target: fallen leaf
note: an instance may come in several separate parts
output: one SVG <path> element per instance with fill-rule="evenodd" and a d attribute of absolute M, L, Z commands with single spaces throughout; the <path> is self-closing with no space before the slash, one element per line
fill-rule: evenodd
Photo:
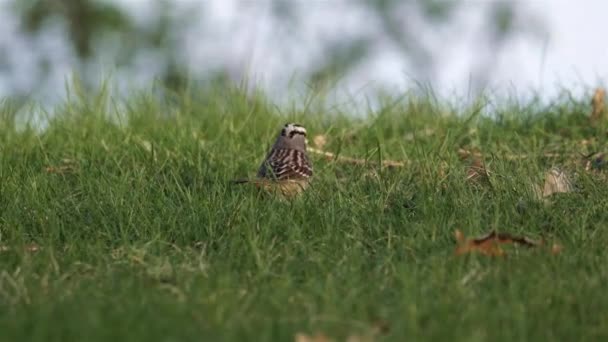
<path fill-rule="evenodd" d="M 503 256 L 507 254 L 501 247 L 501 245 L 508 244 L 520 245 L 527 247 L 538 247 L 546 245 L 543 240 L 534 240 L 524 236 L 517 236 L 507 233 L 491 232 L 479 237 L 466 239 L 460 230 L 456 230 L 454 234 L 457 241 L 458 245 L 455 251 L 456 256 L 476 252 L 489 256 Z M 560 253 L 562 249 L 561 245 L 553 244 L 551 248 L 552 255 Z"/>
<path fill-rule="evenodd" d="M 466 171 L 466 181 L 472 184 L 483 185 L 487 185 L 491 186 L 490 178 L 489 177 L 489 173 L 483 161 L 483 156 L 480 151 L 476 150 L 471 150 L 460 148 L 457 152 L 460 159 L 467 162 Z"/>
<path fill-rule="evenodd" d="M 554 194 L 559 193 L 568 193 L 574 190 L 572 183 L 569 176 L 562 170 L 556 167 L 555 167 L 546 172 L 545 176 L 545 180 L 544 187 L 542 193 L 542 197 L 548 197 Z"/>
<path fill-rule="evenodd" d="M 490 256 L 501 256 L 505 254 L 505 253 L 500 247 L 494 238 L 494 233 L 491 233 L 487 236 L 481 238 L 466 240 L 463 234 L 460 230 L 456 230 L 455 235 L 458 245 L 455 252 L 456 255 L 460 255 L 469 253 L 474 252 L 479 252 L 482 254 Z"/>
<path fill-rule="evenodd" d="M 592 103 L 592 111 L 590 117 L 591 122 L 594 124 L 599 122 L 605 119 L 605 114 L 606 116 L 605 109 L 604 101 L 605 95 L 605 90 L 601 87 L 596 89 L 592 98 L 591 105 Z"/>
<path fill-rule="evenodd" d="M 476 184 L 491 185 L 488 172 L 483 162 L 479 159 L 474 159 L 471 163 L 467 168 L 466 175 L 466 181 L 471 182 Z"/>

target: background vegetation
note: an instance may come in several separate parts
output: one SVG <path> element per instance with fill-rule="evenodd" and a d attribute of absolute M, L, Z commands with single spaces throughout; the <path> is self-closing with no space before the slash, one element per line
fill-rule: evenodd
<path fill-rule="evenodd" d="M 570 100 L 546 108 L 533 103 L 494 109 L 496 120 L 478 114 L 485 105 L 457 109 L 419 96 L 388 100 L 383 108 L 359 119 L 313 100 L 306 111 L 276 107 L 262 95 L 246 96 L 240 88 L 222 86 L 190 91 L 203 95 L 194 99 L 187 92 L 162 99 L 143 93 L 122 104 L 100 95 L 77 91 L 51 114 L 48 127 L 43 132 L 19 123 L 10 101 L 1 105 L 0 146 L 0 339 L 8 341 L 206 340 L 239 341 L 293 340 L 297 333 L 321 332 L 339 341 L 353 335 L 380 341 L 427 340 L 598 340 L 607 338 L 608 297 L 603 294 L 606 281 L 606 180 L 602 157 L 588 164 L 580 155 L 603 150 L 606 138 L 604 127 L 589 124 L 587 101 Z M 322 135 L 328 140 L 322 149 L 368 161 L 360 166 L 312 155 L 316 173 L 312 189 L 291 203 L 264 196 L 251 188 L 230 186 L 229 180 L 253 174 L 270 143 L 286 120 L 304 123 L 312 137 Z M 559 243 L 564 249 L 556 256 L 544 247 L 506 247 L 506 257 L 488 257 L 478 253 L 454 256 L 456 228 L 471 237 L 494 230 Z M 542 186 L 546 169 L 559 165 L 572 176 L 576 191 L 539 199 L 532 185 Z M 470 166 L 457 151 L 480 151 L 490 184 L 470 182 Z M 406 162 L 404 167 L 380 168 L 380 161 L 389 159 Z"/>
<path fill-rule="evenodd" d="M 357 341 L 606 340 L 608 309 L 606 258 L 606 129 L 603 102 L 597 100 L 592 121 L 589 100 L 564 95 L 548 105 L 537 102 L 496 104 L 482 98 L 467 106 L 450 104 L 425 91 L 407 92 L 398 97 L 380 96 L 378 107 L 356 107 L 364 115 L 354 116 L 352 108 L 328 103 L 325 85 L 351 72 L 373 53 L 378 40 L 388 41 L 412 66 L 414 80 L 432 80 L 436 62 L 418 25 L 450 30 L 454 14 L 464 1 L 352 1 L 382 26 L 378 36 L 356 35 L 328 42 L 322 58 L 304 70 L 309 91 L 280 105 L 242 80 L 246 77 L 228 67 L 197 76 L 184 66 L 183 31 L 198 21 L 193 8 L 178 7 L 171 1 L 154 1 L 143 20 L 115 1 L 11 0 L 2 4 L 20 19 L 19 33 L 38 60 L 38 67 L 27 71 L 40 85 L 58 68 L 47 53 L 55 38 L 68 45 L 74 57 L 68 64 L 79 73 L 65 100 L 54 108 L 33 106 L 26 98 L 36 89 L 16 87 L 0 107 L 0 341 L 202 340 L 207 341 Z M 245 186 L 232 186 L 229 180 L 253 175 L 280 127 L 293 120 L 308 128 L 315 173 L 312 188 L 293 202 L 282 201 Z M 534 32 L 533 25 L 517 25 L 520 14 L 509 2 L 495 2 L 486 13 L 489 53 L 480 53 L 473 88 L 482 88 L 495 54 L 511 36 Z M 158 84 L 145 91 L 112 98 L 108 83 L 98 87 L 99 56 L 111 59 L 118 70 L 132 68 L 143 58 L 153 56 Z M 530 247 L 507 243 L 496 246 L 458 244 L 454 235 L 459 229 L 468 239 L 494 231 L 544 242 Z M 274 0 L 271 20 L 298 33 L 302 5 Z M 560 167 L 570 181 L 561 194 L 546 190 L 551 167 Z M 21 70 L 5 62 L 12 49 L 5 45 L 0 58 L 0 78 L 19 79 Z M 475 247 L 456 256 L 457 247 Z"/>
<path fill-rule="evenodd" d="M 57 52 L 63 44 L 68 47 L 62 59 L 69 59 L 70 70 L 77 73 L 87 88 L 93 88 L 99 81 L 100 67 L 110 63 L 108 71 L 136 71 L 131 77 L 137 77 L 139 73 L 154 73 L 163 84 L 173 89 L 183 87 L 187 82 L 223 78 L 239 81 L 249 75 L 245 65 L 251 61 L 241 60 L 232 63 L 230 53 L 225 50 L 220 58 L 227 61 L 216 66 L 204 56 L 195 63 L 206 66 L 203 72 L 196 73 L 188 67 L 188 58 L 198 45 L 208 43 L 204 37 L 219 48 L 221 36 L 208 33 L 217 28 L 198 25 L 207 18 L 204 13 L 215 13 L 210 3 L 191 1 L 174 2 L 165 0 L 142 2 L 137 6 L 129 2 L 93 0 L 6 0 L 5 9 L 19 19 L 19 27 L 14 39 L 5 42 L 6 55 L 0 55 L 0 75 L 9 79 L 19 79 L 21 70 L 8 61 L 14 45 L 27 44 L 27 53 L 35 56 L 37 64 L 27 71 L 30 78 L 36 80 L 31 87 L 13 89 L 14 95 L 27 97 L 58 69 L 63 70 L 66 60 L 57 60 Z M 313 56 L 298 70 L 288 70 L 288 74 L 297 71 L 303 82 L 312 87 L 330 84 L 353 73 L 376 53 L 386 51 L 397 54 L 409 63 L 406 77 L 422 83 L 433 83 L 439 60 L 438 55 L 447 53 L 436 49 L 435 40 L 451 36 L 440 33 L 453 31 L 456 35 L 462 20 L 457 18 L 458 10 L 467 7 L 466 1 L 415 1 L 379 0 L 345 2 L 340 5 L 347 9 L 357 9 L 365 14 L 366 22 L 373 30 L 356 30 L 331 38 L 316 37 L 324 45 L 318 58 Z M 538 36 L 543 23 L 525 13 L 525 9 L 504 1 L 497 1 L 487 4 L 479 34 L 479 52 L 471 72 L 471 90 L 476 93 L 484 88 L 503 45 L 516 36 Z M 270 10 L 256 22 L 235 22 L 236 26 L 266 24 L 275 32 L 285 32 L 297 41 L 308 29 L 305 16 L 310 6 L 305 3 L 280 0 L 272 0 L 261 4 L 239 4 L 245 12 L 261 6 L 269 6 Z M 196 29 L 198 40 L 186 40 L 186 33 Z M 233 50 L 243 49 L 242 42 L 235 41 Z M 275 44 L 271 48 L 286 49 L 291 48 Z M 327 5 L 328 11 L 338 5 Z M 299 54 L 311 53 L 302 50 Z"/>

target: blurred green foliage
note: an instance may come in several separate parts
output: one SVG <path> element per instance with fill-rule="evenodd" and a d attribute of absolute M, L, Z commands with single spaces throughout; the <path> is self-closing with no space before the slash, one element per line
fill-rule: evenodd
<path fill-rule="evenodd" d="M 27 33 L 35 34 L 44 28 L 44 24 L 55 17 L 60 17 L 65 21 L 70 40 L 79 57 L 87 58 L 92 55 L 93 38 L 97 35 L 102 35 L 108 31 L 121 31 L 131 33 L 135 30 L 129 17 L 114 5 L 95 1 L 65 0 L 50 1 L 40 0 L 31 1 L 15 1 L 15 8 L 19 10 L 22 18 L 22 27 Z"/>
<path fill-rule="evenodd" d="M 184 50 L 178 39 L 189 27 L 202 19 L 200 15 L 206 8 L 204 3 L 194 3 L 185 10 L 180 10 L 169 0 L 146 1 L 139 4 L 146 9 L 145 20 L 137 20 L 127 9 L 116 2 L 97 0 L 12 0 L 10 8 L 20 19 L 22 32 L 32 36 L 40 35 L 45 29 L 46 24 L 59 22 L 64 26 L 67 40 L 81 64 L 74 69 L 84 76 L 91 66 L 86 63 L 102 53 L 112 52 L 111 58 L 117 67 L 130 66 L 139 53 L 151 53 L 159 59 L 161 74 L 156 76 L 171 89 L 183 87 L 187 78 L 191 78 L 182 62 Z M 413 67 L 407 72 L 418 81 L 425 82 L 432 79 L 436 64 L 435 53 L 420 31 L 454 24 L 453 18 L 456 11 L 464 5 L 462 1 L 425 0 L 411 1 L 389 0 L 361 0 L 352 2 L 347 6 L 358 6 L 369 12 L 370 21 L 364 24 L 379 23 L 381 38 L 365 34 L 327 43 L 323 59 L 316 62 L 306 76 L 312 85 L 332 83 L 338 78 L 346 76 L 378 49 L 378 41 L 389 42 Z M 487 14 L 487 31 L 491 36 L 486 43 L 494 46 L 486 47 L 485 51 L 499 51 L 498 47 L 505 42 L 507 37 L 519 33 L 513 23 L 518 15 L 511 2 L 494 2 Z M 273 0 L 269 18 L 279 25 L 289 26 L 294 31 L 302 28 L 300 12 L 307 8 L 286 0 Z M 485 64 L 492 63 L 493 58 L 488 58 L 486 53 L 480 59 L 480 72 L 485 72 L 488 68 Z M 40 65 L 49 64 L 42 55 L 40 59 Z M 420 27 L 420 23 L 429 24 L 425 27 Z"/>
<path fill-rule="evenodd" d="M 41 34 L 47 25 L 58 21 L 65 27 L 67 41 L 81 62 L 79 69 L 82 75 L 86 74 L 84 69 L 89 67 L 86 62 L 94 58 L 108 46 L 102 45 L 109 42 L 115 47 L 116 54 L 113 59 L 117 66 L 130 66 L 139 52 L 152 52 L 156 55 L 160 55 L 162 75 L 156 75 L 167 85 L 173 88 L 178 88 L 184 84 L 186 74 L 180 66 L 176 37 L 186 29 L 186 24 L 196 21 L 196 11 L 177 12 L 171 1 L 165 0 L 151 1 L 145 5 L 147 13 L 151 13 L 143 22 L 139 22 L 123 7 L 109 1 L 85 0 L 14 0 L 11 9 L 21 18 L 21 30 L 25 33 L 33 36 Z"/>

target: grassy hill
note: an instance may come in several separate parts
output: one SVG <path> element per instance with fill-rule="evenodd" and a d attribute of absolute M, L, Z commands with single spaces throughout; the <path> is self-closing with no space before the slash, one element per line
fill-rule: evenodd
<path fill-rule="evenodd" d="M 18 109 L 6 100 L 0 110 L 0 341 L 292 341 L 297 333 L 312 335 L 319 332 L 339 342 L 353 335 L 380 341 L 433 341 L 596 340 L 608 338 L 607 252 L 608 224 L 608 191 L 603 157 L 591 153 L 606 151 L 606 125 L 590 125 L 588 99 L 563 99 L 552 105 L 537 104 L 493 106 L 483 101 L 468 108 L 455 108 L 427 98 L 409 96 L 388 100 L 380 108 L 355 117 L 345 110 L 310 100 L 309 105 L 277 107 L 261 94 L 246 96 L 236 88 L 206 88 L 162 98 L 142 93 L 120 102 L 105 95 L 75 96 L 50 111 L 43 130 L 22 122 L 30 107 Z M 290 203 L 265 196 L 251 187 L 230 185 L 232 179 L 253 175 L 282 125 L 293 120 L 308 128 L 310 146 L 334 154 L 336 158 L 310 154 L 316 170 L 312 189 Z M 455 256 L 455 229 L 473 237 L 496 231 L 562 245 L 562 253 L 554 254 L 545 246 L 530 247 L 502 244 L 505 256 L 495 257 L 474 253 Z M 573 183 L 573 191 L 540 198 L 548 169 L 561 166 Z M 396 166 L 380 167 L 387 160 L 402 163 Z"/>

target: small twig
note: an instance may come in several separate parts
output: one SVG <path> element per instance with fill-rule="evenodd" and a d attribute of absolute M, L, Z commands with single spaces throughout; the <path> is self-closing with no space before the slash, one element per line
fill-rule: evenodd
<path fill-rule="evenodd" d="M 333 153 L 325 151 L 310 147 L 308 147 L 307 150 L 308 152 L 324 156 L 328 160 L 335 160 L 341 162 L 357 165 L 364 165 L 368 162 L 366 160 L 343 156 L 337 156 Z M 391 168 L 392 167 L 405 167 L 408 161 L 382 160 L 382 166 Z"/>
<path fill-rule="evenodd" d="M 563 154 L 552 152 L 546 152 L 542 154 L 507 154 L 502 156 L 501 158 L 505 160 L 519 160 L 533 158 L 541 157 L 548 158 L 559 158 L 564 156 Z M 470 155 L 475 155 L 473 154 L 475 153 L 465 152 L 470 154 L 462 154 L 462 156 L 460 151 L 458 151 L 459 156 L 463 159 L 469 156 Z"/>

